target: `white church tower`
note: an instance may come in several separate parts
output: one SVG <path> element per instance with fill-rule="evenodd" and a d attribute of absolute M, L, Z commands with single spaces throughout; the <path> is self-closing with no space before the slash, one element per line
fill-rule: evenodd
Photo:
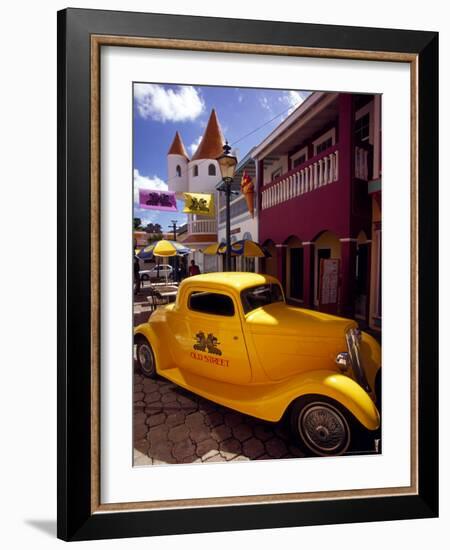
<path fill-rule="evenodd" d="M 223 153 L 224 138 L 220 126 L 215 110 L 213 108 L 203 136 L 196 151 L 189 164 L 189 192 L 198 192 L 215 193 L 215 187 L 221 179 L 219 164 L 216 159 Z"/>
<path fill-rule="evenodd" d="M 180 135 L 177 131 L 168 153 L 168 190 L 175 192 L 178 198 L 182 199 L 182 192 L 213 193 L 217 201 L 216 185 L 221 181 L 219 164 L 216 159 L 223 153 L 224 139 L 216 113 L 213 108 L 202 138 L 193 156 L 189 159 Z M 191 248 L 194 252 L 189 255 L 189 261 L 193 259 L 199 265 L 201 272 L 215 271 L 219 269 L 217 256 L 205 256 L 201 251 L 209 245 L 217 242 L 217 219 L 198 215 L 188 214 L 188 231 L 183 243 Z"/>
<path fill-rule="evenodd" d="M 188 185 L 188 168 L 189 158 L 180 135 L 178 131 L 177 131 L 174 139 L 168 153 L 168 187 L 170 191 L 174 191 L 178 198 L 182 198 L 182 192 L 187 191 Z"/>
<path fill-rule="evenodd" d="M 203 136 L 191 160 L 188 156 L 178 131 L 168 152 L 168 189 L 177 193 L 177 197 L 181 198 L 182 192 L 215 193 L 215 187 L 221 179 L 219 166 L 216 160 L 223 152 L 224 139 L 216 113 L 213 108 Z"/>

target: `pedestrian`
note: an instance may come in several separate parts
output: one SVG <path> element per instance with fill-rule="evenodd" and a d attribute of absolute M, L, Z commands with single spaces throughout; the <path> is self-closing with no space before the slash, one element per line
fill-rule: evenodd
<path fill-rule="evenodd" d="M 133 267 L 134 277 L 134 295 L 138 295 L 141 289 L 141 286 L 140 269 L 139 259 L 135 254 L 134 259 Z"/>
<path fill-rule="evenodd" d="M 178 264 L 177 267 L 176 272 L 177 270 L 177 282 L 180 283 L 182 281 L 183 277 L 183 271 L 182 266 Z"/>
<path fill-rule="evenodd" d="M 192 261 L 191 259 L 191 264 L 189 268 L 189 276 L 199 275 L 200 273 L 200 269 L 198 265 L 196 264 L 194 258 Z"/>

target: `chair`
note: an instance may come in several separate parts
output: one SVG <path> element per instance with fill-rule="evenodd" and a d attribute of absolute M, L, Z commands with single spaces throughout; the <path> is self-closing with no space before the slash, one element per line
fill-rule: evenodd
<path fill-rule="evenodd" d="M 165 305 L 169 303 L 169 299 L 167 296 L 163 296 L 160 292 L 154 289 L 150 289 L 150 291 L 148 295 L 147 294 L 147 299 L 151 306 L 153 312 L 160 305 Z"/>

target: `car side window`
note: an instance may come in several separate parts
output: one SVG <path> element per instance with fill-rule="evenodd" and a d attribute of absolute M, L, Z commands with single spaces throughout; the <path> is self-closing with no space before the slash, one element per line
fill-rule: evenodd
<path fill-rule="evenodd" d="M 188 304 L 189 309 L 197 312 L 231 317 L 234 316 L 234 304 L 232 298 L 226 295 L 212 292 L 202 291 L 194 291 L 189 295 Z"/>

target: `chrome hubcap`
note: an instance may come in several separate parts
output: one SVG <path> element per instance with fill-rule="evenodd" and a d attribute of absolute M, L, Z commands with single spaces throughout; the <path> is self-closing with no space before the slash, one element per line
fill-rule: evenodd
<path fill-rule="evenodd" d="M 299 431 L 302 436 L 305 443 L 314 453 L 322 454 L 343 453 L 348 447 L 350 442 L 348 425 L 345 419 L 340 412 L 331 405 L 327 405 L 315 403 L 312 403 L 303 409 L 299 417 Z"/>
<path fill-rule="evenodd" d="M 153 372 L 154 368 L 154 363 L 153 354 L 150 348 L 147 344 L 143 344 L 139 346 L 138 356 L 140 365 L 143 370 L 147 372 Z"/>

